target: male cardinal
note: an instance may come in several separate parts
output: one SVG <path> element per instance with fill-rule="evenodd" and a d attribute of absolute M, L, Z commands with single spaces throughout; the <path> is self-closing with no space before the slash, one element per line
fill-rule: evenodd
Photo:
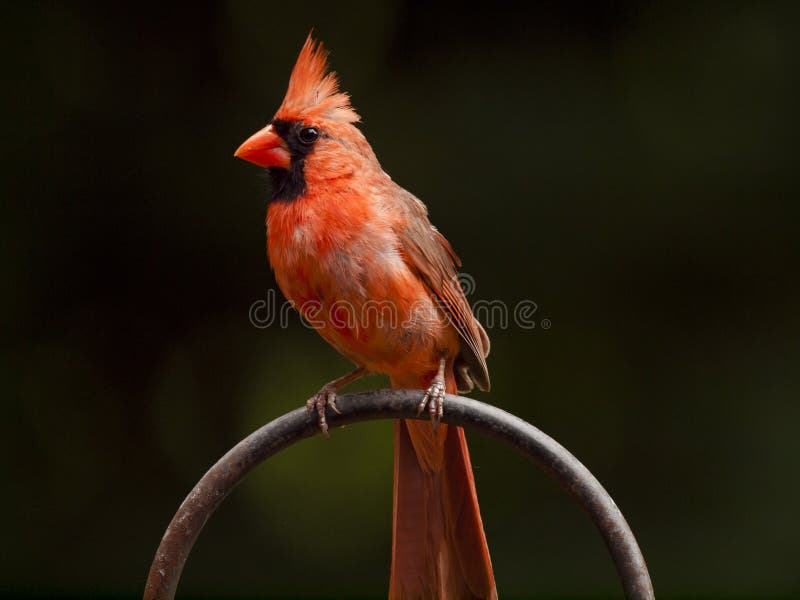
<path fill-rule="evenodd" d="M 440 424 L 444 394 L 490 387 L 485 358 L 490 350 L 488 336 L 475 318 L 459 284 L 456 271 L 461 262 L 443 235 L 430 223 L 424 203 L 394 182 L 382 169 L 370 145 L 355 124 L 359 119 L 346 93 L 340 92 L 336 73 L 328 72 L 327 52 L 309 35 L 294 66 L 285 98 L 270 122 L 240 146 L 234 155 L 268 169 L 273 183 L 267 216 L 268 256 L 281 290 L 327 342 L 356 365 L 356 370 L 323 386 L 306 404 L 310 412 L 316 408 L 321 429 L 327 436 L 326 405 L 334 409 L 337 390 L 370 372 L 388 374 L 393 387 L 425 389 L 419 412 L 427 407 L 433 423 L 404 420 L 395 422 L 393 543 L 389 598 L 394 599 L 497 599 L 493 572 L 483 527 L 464 433 L 462 428 Z M 369 310 L 378 302 L 392 312 Z"/>

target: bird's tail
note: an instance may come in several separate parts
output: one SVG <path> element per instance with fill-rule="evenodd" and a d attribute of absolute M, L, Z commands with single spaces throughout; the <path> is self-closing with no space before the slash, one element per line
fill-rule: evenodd
<path fill-rule="evenodd" d="M 395 448 L 393 538 L 391 575 L 389 600 L 481 600 L 496 599 L 497 595 L 488 547 L 482 524 L 466 439 L 462 428 L 443 424 L 435 432 L 428 421 L 397 420 L 395 424 Z M 431 383 L 417 380 L 403 381 L 392 379 L 393 387 L 424 388 Z M 451 371 L 446 378 L 446 392 L 456 393 L 455 379 Z"/>

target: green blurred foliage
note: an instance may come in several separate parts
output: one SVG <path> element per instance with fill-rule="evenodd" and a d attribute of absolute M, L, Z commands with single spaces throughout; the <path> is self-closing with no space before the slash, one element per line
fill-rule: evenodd
<path fill-rule="evenodd" d="M 491 330 L 493 392 L 477 396 L 528 419 L 570 448 L 605 484 L 629 519 L 645 553 L 660 597 L 800 597 L 797 561 L 800 449 L 799 216 L 797 188 L 798 12 L 796 3 L 564 3 L 431 6 L 414 0 L 372 4 L 235 2 L 209 5 L 10 3 L 4 6 L 3 183 L 2 249 L 2 471 L 3 475 L 0 591 L 10 596 L 137 597 L 158 541 L 172 513 L 206 467 L 249 431 L 298 404 L 349 365 L 294 316 L 288 329 L 252 327 L 249 306 L 276 287 L 265 258 L 263 221 L 268 180 L 231 155 L 238 143 L 272 116 L 304 36 L 312 27 L 332 50 L 332 62 L 363 117 L 363 127 L 388 173 L 427 202 L 434 222 L 449 237 L 478 286 L 471 299 L 534 300 L 552 328 Z M 191 596 L 382 597 L 387 586 L 391 527 L 392 424 L 370 422 L 300 444 L 257 470 L 211 520 L 187 566 L 180 590 Z M 570 499 L 522 459 L 485 439 L 469 437 L 484 518 L 502 597 L 613 597 L 619 587 L 600 538 Z M 360 387 L 386 385 L 375 377 Z"/>

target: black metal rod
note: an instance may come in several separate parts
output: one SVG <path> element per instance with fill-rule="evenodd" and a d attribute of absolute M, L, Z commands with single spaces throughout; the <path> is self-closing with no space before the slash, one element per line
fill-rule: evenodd
<path fill-rule="evenodd" d="M 448 395 L 444 403 L 444 422 L 484 433 L 511 446 L 530 459 L 559 482 L 578 502 L 591 517 L 604 539 L 616 567 L 627 600 L 654 600 L 654 594 L 646 564 L 631 529 L 613 500 L 589 470 L 555 440 L 528 423 L 498 408 L 464 397 Z M 148 577 L 144 593 L 144 600 L 173 600 L 186 559 L 205 523 L 230 492 L 259 463 L 299 440 L 319 434 L 315 418 L 309 418 L 304 407 L 284 415 L 258 429 L 235 446 L 204 475 L 182 504 L 169 525 L 156 553 Z M 376 419 L 417 418 L 416 412 L 421 396 L 420 391 L 391 389 L 344 395 L 337 398 L 338 415 L 328 409 L 327 418 L 331 428 L 356 422 Z"/>

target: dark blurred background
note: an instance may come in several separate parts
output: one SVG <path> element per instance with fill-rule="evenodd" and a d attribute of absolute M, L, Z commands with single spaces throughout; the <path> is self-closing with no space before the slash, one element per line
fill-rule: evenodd
<path fill-rule="evenodd" d="M 304 37 L 312 27 L 332 51 L 332 62 L 363 118 L 363 130 L 392 177 L 422 198 L 477 283 L 470 300 L 536 301 L 536 329 L 492 328 L 492 393 L 477 395 L 536 424 L 571 449 L 605 484 L 627 516 L 645 553 L 660 598 L 799 598 L 800 380 L 800 248 L 797 173 L 798 45 L 796 4 L 580 2 L 441 4 L 412 1 L 365 4 L 321 3 L 120 4 L 8 3 L 3 9 L 2 278 L 2 532 L 0 536 L 0 592 L 10 597 L 138 597 L 153 554 L 173 511 L 206 468 L 249 431 L 298 405 L 349 365 L 293 315 L 289 328 L 256 329 L 249 321 L 249 307 L 276 287 L 266 261 L 264 219 L 268 180 L 254 167 L 231 157 L 239 142 L 272 117 Z M 188 562 L 180 591 L 195 597 L 385 597 L 390 559 L 392 424 L 362 424 L 294 447 L 257 470 L 212 519 Z M 506 448 L 472 434 L 470 440 L 481 504 L 502 598 L 602 598 L 620 593 L 611 562 L 591 522 L 553 482 Z M 360 387 L 385 386 L 377 377 Z"/>

